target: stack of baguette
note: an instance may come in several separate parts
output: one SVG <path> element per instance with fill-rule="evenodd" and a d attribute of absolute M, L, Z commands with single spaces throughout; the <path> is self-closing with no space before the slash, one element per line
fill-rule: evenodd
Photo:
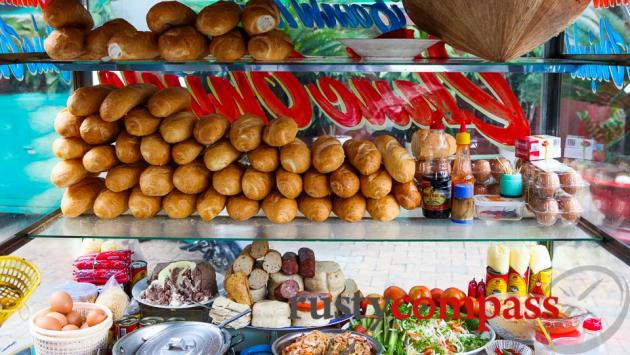
<path fill-rule="evenodd" d="M 308 248 L 300 248 L 297 254 L 292 252 L 287 252 L 282 255 L 277 251 L 269 248 L 268 241 L 256 241 L 246 247 L 229 269 L 224 282 L 224 287 L 227 293 L 227 297 L 234 302 L 252 307 L 252 325 L 259 327 L 274 328 L 279 328 L 291 326 L 309 326 L 316 320 L 295 319 L 291 320 L 289 301 L 295 297 L 322 294 L 329 294 L 331 298 L 333 314 L 335 313 L 334 303 L 340 295 L 352 297 L 357 290 L 356 283 L 350 279 L 346 280 L 338 264 L 330 261 L 316 261 L 314 252 Z M 330 320 L 322 320 L 326 323 Z"/>
<path fill-rule="evenodd" d="M 168 61 L 189 61 L 199 59 L 211 54 L 219 61 L 233 61 L 239 59 L 248 52 L 257 60 L 284 60 L 293 52 L 293 46 L 290 40 L 283 32 L 276 30 L 280 20 L 280 12 L 272 0 L 251 0 L 242 11 L 240 6 L 232 2 L 220 1 L 205 8 L 198 14 L 182 3 L 175 1 L 165 1 L 157 3 L 147 13 L 146 20 L 150 31 L 140 31 L 123 19 L 112 20 L 92 30 L 94 23 L 90 14 L 81 4 L 79 0 L 51 0 L 43 10 L 44 18 L 48 25 L 56 28 L 44 42 L 45 50 L 51 58 L 60 60 L 83 59 L 99 60 L 106 57 L 116 60 L 146 60 L 160 57 Z M 237 27 L 241 22 L 243 27 Z"/>

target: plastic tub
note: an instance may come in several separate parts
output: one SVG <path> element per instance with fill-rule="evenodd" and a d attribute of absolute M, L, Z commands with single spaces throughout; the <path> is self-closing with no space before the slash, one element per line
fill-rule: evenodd
<path fill-rule="evenodd" d="M 522 199 L 516 198 L 507 198 L 497 195 L 474 195 L 475 205 L 475 216 L 480 219 L 490 221 L 513 220 L 511 221 L 521 220 L 523 216 L 525 203 Z"/>
<path fill-rule="evenodd" d="M 94 303 L 98 295 L 98 288 L 94 285 L 90 283 L 67 282 L 54 290 L 56 291 L 64 291 L 70 295 L 74 302 L 83 302 Z"/>
<path fill-rule="evenodd" d="M 583 209 L 576 197 L 569 194 L 563 191 L 560 195 L 556 196 L 556 200 L 560 211 L 560 217 L 564 224 L 576 224 L 582 214 Z"/>
<path fill-rule="evenodd" d="M 527 206 L 534 214 L 536 218 L 538 223 L 545 226 L 550 226 L 555 224 L 560 215 L 560 211 L 558 203 L 555 198 L 534 198 Z"/>

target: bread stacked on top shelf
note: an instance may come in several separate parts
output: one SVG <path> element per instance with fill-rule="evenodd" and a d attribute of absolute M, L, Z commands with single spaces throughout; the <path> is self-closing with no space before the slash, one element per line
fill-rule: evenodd
<path fill-rule="evenodd" d="M 140 31 L 123 19 L 112 20 L 93 30 L 94 23 L 90 14 L 78 0 L 52 0 L 43 10 L 44 20 L 51 26 L 56 28 L 46 40 L 44 47 L 51 58 L 61 60 L 84 59 L 99 60 L 106 57 L 116 60 L 147 60 L 159 58 L 169 61 L 188 61 L 201 59 L 211 54 L 219 61 L 233 61 L 239 59 L 248 53 L 256 60 L 284 60 L 294 51 L 291 41 L 283 32 L 276 30 L 280 20 L 280 12 L 272 0 L 252 0 L 241 10 L 240 6 L 232 2 L 220 1 L 206 7 L 198 14 L 182 3 L 175 1 L 165 1 L 157 3 L 147 12 L 146 21 L 150 31 Z"/>

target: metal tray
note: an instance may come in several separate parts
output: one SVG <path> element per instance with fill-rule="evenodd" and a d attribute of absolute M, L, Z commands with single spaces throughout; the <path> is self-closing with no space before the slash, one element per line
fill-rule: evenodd
<path fill-rule="evenodd" d="M 320 332 L 334 334 L 341 334 L 349 332 L 354 336 L 366 339 L 370 345 L 372 349 L 372 355 L 378 355 L 382 354 L 384 350 L 382 345 L 373 338 L 364 334 L 346 330 L 334 329 L 322 329 L 324 330 L 319 330 Z M 272 345 L 272 350 L 274 355 L 282 355 L 283 349 L 295 341 L 295 339 L 303 334 L 310 333 L 308 332 L 298 332 L 287 334 L 277 339 Z"/>

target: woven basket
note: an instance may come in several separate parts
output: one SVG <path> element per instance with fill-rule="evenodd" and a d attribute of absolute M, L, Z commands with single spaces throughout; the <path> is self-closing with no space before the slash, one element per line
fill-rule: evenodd
<path fill-rule="evenodd" d="M 514 59 L 533 50 L 562 31 L 580 15 L 589 6 L 590 0 L 403 0 L 405 10 L 418 28 L 443 40 L 451 46 L 491 61 L 506 61 Z"/>
<path fill-rule="evenodd" d="M 113 324 L 113 316 L 111 311 L 107 307 L 92 303 L 74 302 L 73 311 L 79 312 L 84 317 L 92 310 L 102 310 L 108 317 L 102 322 L 92 327 L 71 331 L 54 331 L 43 329 L 35 325 L 35 319 L 50 311 L 49 307 L 38 312 L 31 318 L 30 325 L 30 332 L 32 336 L 36 354 L 55 355 L 73 355 L 77 354 L 86 355 L 98 354 L 100 349 L 102 351 L 108 347 L 108 341 L 109 331 Z"/>
<path fill-rule="evenodd" d="M 10 256 L 2 256 L 0 259 L 0 326 L 16 311 L 20 309 L 39 285 L 41 280 L 40 272 L 33 264 L 26 260 L 21 258 Z"/>

